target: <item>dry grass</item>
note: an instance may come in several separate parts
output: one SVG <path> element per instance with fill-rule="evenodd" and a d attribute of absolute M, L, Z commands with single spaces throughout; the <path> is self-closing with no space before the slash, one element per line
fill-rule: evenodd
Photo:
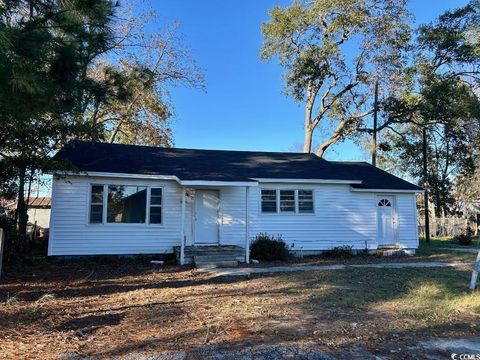
<path fill-rule="evenodd" d="M 125 354 L 132 351 L 151 352 L 194 348 L 208 343 L 231 348 L 260 344 L 299 343 L 313 345 L 333 354 L 359 343 L 376 353 L 388 353 L 391 346 L 408 344 L 432 336 L 474 336 L 479 332 L 480 297 L 467 291 L 470 269 L 369 269 L 292 273 L 245 278 L 213 278 L 206 274 L 173 266 L 160 268 L 130 260 L 119 260 L 106 263 L 73 261 L 8 269 L 5 283 L 0 284 L 0 358 L 55 358 L 66 352 L 105 357 Z"/>

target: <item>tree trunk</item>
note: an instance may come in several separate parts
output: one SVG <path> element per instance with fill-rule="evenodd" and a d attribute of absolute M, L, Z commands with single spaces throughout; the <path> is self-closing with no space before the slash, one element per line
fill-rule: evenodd
<path fill-rule="evenodd" d="M 312 95 L 310 87 L 307 90 L 307 101 L 305 107 L 305 114 L 304 137 L 304 142 L 303 153 L 310 153 L 312 149 L 312 139 L 313 135 L 314 127 L 312 123 L 312 113 L 314 98 Z"/>
<path fill-rule="evenodd" d="M 429 213 L 428 194 L 428 179 L 427 174 L 428 176 L 427 141 L 427 134 L 426 127 L 423 127 L 423 140 L 422 144 L 423 160 L 423 177 L 424 195 L 424 199 L 425 233 L 425 242 L 430 243 Z"/>
<path fill-rule="evenodd" d="M 306 123 L 305 128 L 304 143 L 303 152 L 305 153 L 309 153 L 311 152 L 312 144 L 313 129 L 308 125 Z"/>
<path fill-rule="evenodd" d="M 25 245 L 26 240 L 27 226 L 28 217 L 27 213 L 27 209 L 25 201 L 25 191 L 26 173 L 26 169 L 23 165 L 19 172 L 19 180 L 18 199 L 17 203 L 18 223 L 18 240 L 19 250 L 23 249 Z"/>
<path fill-rule="evenodd" d="M 372 165 L 376 167 L 377 147 L 377 138 L 378 116 L 378 79 L 377 79 L 375 84 L 374 97 L 374 103 L 373 124 L 373 135 L 372 154 Z"/>

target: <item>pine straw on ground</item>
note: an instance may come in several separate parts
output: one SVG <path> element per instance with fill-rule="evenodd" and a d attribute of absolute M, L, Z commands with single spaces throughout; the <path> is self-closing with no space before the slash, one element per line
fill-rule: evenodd
<path fill-rule="evenodd" d="M 389 354 L 389 358 L 395 358 L 392 348 L 409 345 L 432 336 L 475 336 L 479 332 L 480 296 L 467 292 L 470 268 L 438 269 L 364 269 L 276 274 L 252 277 L 214 278 L 207 274 L 174 266 L 159 267 L 130 259 L 120 259 L 105 262 L 77 260 L 26 266 L 7 270 L 0 286 L 0 358 L 55 358 L 66 353 L 107 357 L 136 352 L 159 352 L 167 350 L 191 349 L 206 344 L 235 348 L 265 344 L 293 343 L 313 346 L 333 354 L 358 345 L 375 354 Z"/>

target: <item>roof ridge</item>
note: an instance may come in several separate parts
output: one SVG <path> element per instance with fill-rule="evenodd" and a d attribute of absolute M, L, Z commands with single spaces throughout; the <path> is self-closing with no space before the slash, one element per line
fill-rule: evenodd
<path fill-rule="evenodd" d="M 160 149 L 171 150 L 184 150 L 195 151 L 218 152 L 227 152 L 250 153 L 254 153 L 277 154 L 286 154 L 305 155 L 315 157 L 322 160 L 327 161 L 327 160 L 319 157 L 313 153 L 308 153 L 288 151 L 282 151 L 246 150 L 237 150 L 215 149 L 187 148 L 179 147 L 168 147 L 154 146 L 144 145 L 130 144 L 112 143 L 92 141 L 78 140 L 74 140 L 66 145 L 73 143 L 97 144 L 101 145 L 114 146 L 133 147 L 140 148 Z"/>

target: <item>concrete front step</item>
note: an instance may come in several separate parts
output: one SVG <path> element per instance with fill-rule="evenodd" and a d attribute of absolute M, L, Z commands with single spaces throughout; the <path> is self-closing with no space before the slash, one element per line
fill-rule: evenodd
<path fill-rule="evenodd" d="M 204 262 L 199 262 L 195 261 L 195 266 L 198 268 L 207 269 L 218 268 L 222 268 L 222 267 L 226 268 L 237 267 L 238 265 L 238 261 L 234 260 L 222 260 L 224 261 Z"/>
<path fill-rule="evenodd" d="M 232 261 L 227 266 L 235 266 L 240 262 L 245 262 L 245 253 L 244 249 L 238 246 L 226 245 L 222 245 L 220 246 L 187 246 L 184 250 L 185 258 L 184 256 L 185 264 L 214 264 L 217 262 Z M 178 246 L 173 249 L 178 263 L 180 256 L 180 247 Z"/>
<path fill-rule="evenodd" d="M 416 253 L 415 252 L 408 249 L 393 249 L 391 250 L 377 250 L 377 254 L 383 256 L 387 257 L 388 256 L 408 256 L 413 255 Z"/>
<path fill-rule="evenodd" d="M 378 245 L 377 249 L 380 250 L 398 250 L 400 249 L 400 245 L 398 244 L 380 244 L 382 245 Z"/>
<path fill-rule="evenodd" d="M 206 262 L 227 261 L 239 261 L 239 262 L 244 260 L 244 256 L 238 256 L 234 254 L 233 255 L 227 254 L 214 254 L 210 255 L 198 255 L 193 257 L 195 262 Z"/>

